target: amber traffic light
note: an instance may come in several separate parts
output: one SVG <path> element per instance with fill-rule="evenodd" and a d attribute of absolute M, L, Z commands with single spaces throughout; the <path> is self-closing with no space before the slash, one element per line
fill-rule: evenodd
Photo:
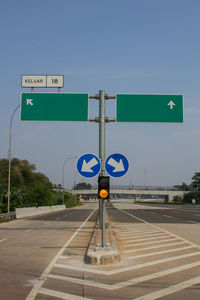
<path fill-rule="evenodd" d="M 108 176 L 99 176 L 98 179 L 98 194 L 99 198 L 105 199 L 109 199 L 110 182 L 110 177 Z"/>

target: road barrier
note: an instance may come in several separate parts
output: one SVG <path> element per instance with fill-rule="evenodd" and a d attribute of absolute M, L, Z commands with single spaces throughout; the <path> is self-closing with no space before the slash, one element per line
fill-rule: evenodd
<path fill-rule="evenodd" d="M 55 205 L 53 206 L 47 206 L 35 207 L 17 208 L 15 210 L 16 214 L 16 218 L 18 219 L 26 217 L 38 215 L 50 212 L 56 211 L 63 210 L 65 209 L 65 205 Z"/>
<path fill-rule="evenodd" d="M 9 212 L 11 213 L 6 213 L 0 214 L 0 221 L 5 221 L 7 219 L 14 219 L 16 215 L 16 213 L 14 212 Z"/>

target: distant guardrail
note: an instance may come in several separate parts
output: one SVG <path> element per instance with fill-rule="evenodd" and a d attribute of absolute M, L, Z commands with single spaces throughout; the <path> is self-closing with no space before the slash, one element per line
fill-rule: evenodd
<path fill-rule="evenodd" d="M 9 212 L 11 213 L 6 213 L 0 214 L 0 220 L 3 220 L 1 221 L 8 219 L 15 219 L 16 213 L 14 212 Z"/>

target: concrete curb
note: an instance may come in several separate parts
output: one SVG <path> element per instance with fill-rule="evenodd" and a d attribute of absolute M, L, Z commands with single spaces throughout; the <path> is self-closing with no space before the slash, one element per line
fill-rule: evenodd
<path fill-rule="evenodd" d="M 120 253 L 116 245 L 115 240 L 114 234 L 110 222 L 109 224 L 108 219 L 107 217 L 106 228 L 106 243 L 107 247 L 102 249 L 101 244 L 101 231 L 98 227 L 98 221 L 97 221 L 90 243 L 87 252 L 86 257 L 86 261 L 88 264 L 99 265 L 113 264 L 117 263 L 121 260 Z"/>

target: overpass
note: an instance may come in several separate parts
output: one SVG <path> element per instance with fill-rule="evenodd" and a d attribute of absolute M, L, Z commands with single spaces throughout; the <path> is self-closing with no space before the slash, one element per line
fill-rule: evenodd
<path fill-rule="evenodd" d="M 141 199 L 162 199 L 166 201 L 166 202 L 170 202 L 172 201 L 174 196 L 179 196 L 183 197 L 183 196 L 186 191 L 179 191 L 172 187 L 146 186 L 111 186 L 110 192 L 111 198 L 112 199 L 126 198 Z M 75 195 L 80 195 L 83 197 L 85 196 L 86 199 L 97 197 L 97 193 L 98 187 L 96 186 L 92 186 L 92 188 L 87 190 L 84 189 L 80 190 L 73 189 L 69 191 Z"/>

